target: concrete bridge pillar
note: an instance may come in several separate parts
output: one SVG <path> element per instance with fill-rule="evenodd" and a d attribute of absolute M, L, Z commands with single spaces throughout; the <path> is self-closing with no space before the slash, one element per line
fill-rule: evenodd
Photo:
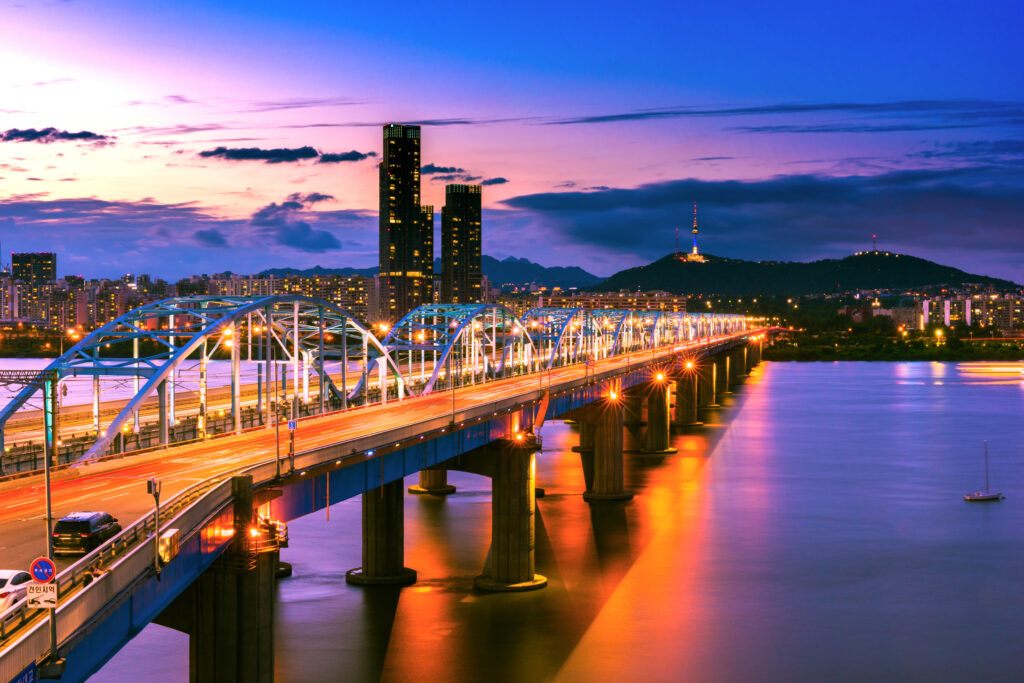
<path fill-rule="evenodd" d="M 625 408 L 621 399 L 607 401 L 594 415 L 594 456 L 593 479 L 590 489 L 583 494 L 584 499 L 590 501 L 627 500 L 633 498 L 633 493 L 625 490 L 623 484 L 623 424 Z"/>
<path fill-rule="evenodd" d="M 635 389 L 629 393 L 621 396 L 619 400 L 623 406 L 623 425 L 625 429 L 623 444 L 624 450 L 632 452 L 641 450 L 645 444 L 644 437 L 644 427 L 646 423 L 644 416 L 644 396 L 635 393 Z"/>
<path fill-rule="evenodd" d="M 275 576 L 280 556 L 275 544 L 258 544 L 248 532 L 254 523 L 251 476 L 237 476 L 232 479 L 235 507 L 234 539 L 229 550 L 184 591 L 155 621 L 189 634 L 189 662 L 190 680 L 194 683 L 227 683 L 272 682 L 274 678 L 274 620 Z"/>
<path fill-rule="evenodd" d="M 737 384 L 741 383 L 742 378 L 746 376 L 747 370 L 746 346 L 742 346 L 735 349 L 731 352 L 730 364 L 731 374 L 730 379 L 732 384 Z"/>
<path fill-rule="evenodd" d="M 655 381 L 652 384 L 652 388 L 647 400 L 648 411 L 647 427 L 643 452 L 649 454 L 670 454 L 678 451 L 670 446 L 670 419 L 669 396 L 669 384 L 668 380 Z"/>
<path fill-rule="evenodd" d="M 712 359 L 708 359 L 703 366 L 698 366 L 698 389 L 699 405 L 703 407 L 717 407 L 716 384 L 717 386 L 717 365 Z"/>
<path fill-rule="evenodd" d="M 715 377 L 715 391 L 717 397 L 730 394 L 729 388 L 730 366 L 730 359 L 728 353 L 720 353 L 715 359 L 714 363 L 716 368 Z"/>
<path fill-rule="evenodd" d="M 759 364 L 761 360 L 762 343 L 761 340 L 750 346 L 748 358 L 750 358 L 750 366 L 751 368 Z"/>
<path fill-rule="evenodd" d="M 435 466 L 419 471 L 419 484 L 409 487 L 409 492 L 415 494 L 448 495 L 456 491 L 456 487 L 447 483 L 447 468 L 439 467 Z"/>
<path fill-rule="evenodd" d="M 478 589 L 496 592 L 535 590 L 547 585 L 547 578 L 535 573 L 535 457 L 532 448 L 507 442 L 500 442 L 493 445 L 494 468 L 492 476 L 492 536 L 489 560 L 483 574 L 475 579 L 474 584 Z"/>
<path fill-rule="evenodd" d="M 676 427 L 696 426 L 701 424 L 698 418 L 698 406 L 699 402 L 698 391 L 699 373 L 695 370 L 688 373 L 675 382 L 675 409 L 673 423 Z"/>
<path fill-rule="evenodd" d="M 404 518 L 403 481 L 399 479 L 362 494 L 362 566 L 348 571 L 345 580 L 352 585 L 410 585 L 416 581 L 416 572 L 404 566 Z"/>
<path fill-rule="evenodd" d="M 573 446 L 571 450 L 582 453 L 593 452 L 594 448 L 594 423 L 581 420 L 578 421 L 579 431 L 579 442 L 578 446 Z"/>

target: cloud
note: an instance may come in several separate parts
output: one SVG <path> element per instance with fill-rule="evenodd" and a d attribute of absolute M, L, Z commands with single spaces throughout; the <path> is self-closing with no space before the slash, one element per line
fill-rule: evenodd
<path fill-rule="evenodd" d="M 421 175 L 442 174 L 463 174 L 467 172 L 465 169 L 452 166 L 440 166 L 430 163 L 421 167 Z"/>
<path fill-rule="evenodd" d="M 734 159 L 737 157 L 729 156 L 708 156 L 706 157 L 698 157 L 689 159 L 692 161 L 707 161 L 730 160 Z"/>
<path fill-rule="evenodd" d="M 20 129 L 12 128 L 0 133 L 0 142 L 34 142 L 46 144 L 63 141 L 84 142 L 96 143 L 112 141 L 111 137 L 87 131 L 71 132 L 58 130 L 52 127 L 41 129 Z"/>
<path fill-rule="evenodd" d="M 219 229 L 213 228 L 195 231 L 192 235 L 196 242 L 202 246 L 214 248 L 224 248 L 228 246 L 228 242 L 225 236 Z"/>
<path fill-rule="evenodd" d="M 326 98 L 289 98 L 278 100 L 257 101 L 250 103 L 248 107 L 240 111 L 247 113 L 260 113 L 300 109 L 305 109 L 364 104 L 363 102 L 344 97 L 330 97 Z"/>
<path fill-rule="evenodd" d="M 327 163 L 339 163 L 360 161 L 377 156 L 376 152 L 372 151 L 364 153 L 354 150 L 344 153 L 321 153 L 318 163 L 324 164 Z"/>
<path fill-rule="evenodd" d="M 482 176 L 478 176 L 467 174 L 444 174 L 442 175 L 434 175 L 429 179 L 433 182 L 466 183 L 471 183 L 480 180 Z"/>
<path fill-rule="evenodd" d="M 484 179 L 481 183 L 481 185 L 486 186 L 491 186 L 495 185 L 506 184 L 511 181 L 506 178 L 502 177 L 494 177 L 492 178 Z"/>
<path fill-rule="evenodd" d="M 548 125 L 570 125 L 681 118 L 727 117 L 761 115 L 835 114 L 931 116 L 938 115 L 977 119 L 991 118 L 1010 119 L 1020 119 L 1024 114 L 1024 103 L 1012 101 L 966 99 L 944 100 L 909 100 L 882 102 L 846 102 L 786 103 L 732 107 L 680 107 L 649 109 L 635 111 L 551 119 L 544 122 Z"/>
<path fill-rule="evenodd" d="M 273 243 L 306 252 L 320 253 L 343 248 L 341 242 L 331 232 L 314 229 L 304 220 L 298 220 L 299 212 L 308 205 L 334 198 L 317 193 L 304 196 L 296 193 L 291 195 L 281 204 L 273 203 L 263 207 L 254 213 L 249 221 L 249 225 L 256 227 L 259 234 L 270 239 Z"/>
<path fill-rule="evenodd" d="M 288 200 L 292 202 L 297 202 L 301 204 L 307 204 L 311 205 L 327 201 L 333 201 L 337 198 L 331 195 L 315 192 L 304 195 L 300 193 L 294 193 L 288 196 Z"/>
<path fill-rule="evenodd" d="M 259 148 L 229 148 L 221 146 L 211 150 L 199 151 L 199 156 L 205 158 L 218 158 L 231 161 L 246 161 L 250 160 L 263 161 L 269 164 L 295 162 L 319 157 L 319 152 L 312 147 L 263 149 Z"/>
<path fill-rule="evenodd" d="M 907 156 L 928 159 L 946 159 L 994 164 L 1024 160 L 1024 140 L 1012 139 L 993 140 L 960 141 L 936 143 L 933 149 L 908 154 Z"/>
<path fill-rule="evenodd" d="M 403 121 L 403 125 L 417 125 L 427 127 L 462 126 L 490 125 L 508 123 L 515 123 L 535 121 L 540 122 L 540 117 L 533 116 L 529 117 L 494 118 L 490 119 L 458 118 L 428 119 Z M 348 122 L 332 122 L 301 124 L 290 124 L 279 127 L 287 129 L 324 128 L 374 127 L 379 128 L 383 127 L 387 123 L 376 121 L 352 121 Z"/>

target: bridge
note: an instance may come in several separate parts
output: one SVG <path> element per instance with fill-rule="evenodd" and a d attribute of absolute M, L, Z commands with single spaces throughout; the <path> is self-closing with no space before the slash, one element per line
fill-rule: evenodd
<path fill-rule="evenodd" d="M 358 586 L 415 583 L 415 569 L 404 566 L 403 478 L 419 473 L 412 494 L 451 494 L 446 472 L 460 469 L 492 478 L 492 544 L 476 587 L 490 592 L 541 589 L 547 581 L 534 567 L 535 461 L 545 419 L 578 420 L 586 500 L 600 506 L 631 498 L 623 483 L 623 445 L 668 455 L 670 429 L 698 426 L 698 407 L 710 405 L 757 362 L 770 330 L 750 329 L 742 316 L 658 312 L 536 308 L 519 317 L 497 304 L 422 306 L 388 329 L 372 330 L 330 303 L 305 297 L 277 296 L 261 298 L 199 297 L 169 299 L 135 310 L 95 331 L 37 375 L 0 413 L 4 427 L 41 394 L 42 460 L 56 517 L 76 509 L 102 508 L 120 519 L 124 531 L 74 563 L 59 563 L 59 606 L 51 617 L 22 603 L 0 616 L 0 682 L 28 670 L 74 682 L 95 671 L 146 624 L 155 621 L 190 634 L 190 677 L 196 681 L 272 680 L 273 584 L 281 547 L 288 543 L 284 522 L 362 494 L 363 565 L 348 572 L 347 581 Z M 47 553 L 43 477 L 35 470 L 0 478 L 4 501 L 0 538 L 5 564 L 18 568 Z M 92 409 L 71 428 L 84 431 L 68 449 L 59 402 L 62 384 L 81 380 L 93 385 Z M 101 410 L 101 382 L 113 379 L 126 391 L 113 410 Z M 219 408 L 211 401 L 210 379 L 218 362 L 228 370 Z M 163 483 L 159 520 L 143 483 L 152 477 Z M 296 430 L 282 433 L 282 416 L 292 417 Z"/>

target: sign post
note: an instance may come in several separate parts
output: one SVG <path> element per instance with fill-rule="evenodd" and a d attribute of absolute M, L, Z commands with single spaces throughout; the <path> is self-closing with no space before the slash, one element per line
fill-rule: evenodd
<path fill-rule="evenodd" d="M 26 585 L 27 606 L 32 609 L 45 609 L 49 610 L 50 650 L 50 655 L 41 672 L 41 678 L 47 678 L 58 677 L 63 671 L 63 661 L 58 656 L 55 614 L 58 602 L 58 587 L 55 581 L 57 571 L 53 560 L 48 557 L 39 557 L 32 562 L 29 572 L 33 579 L 33 583 Z M 50 550 L 52 554 L 52 545 Z"/>
<path fill-rule="evenodd" d="M 289 438 L 289 450 L 288 455 L 290 463 L 290 471 L 294 473 L 295 467 L 294 457 L 295 455 L 295 441 L 296 421 L 293 414 L 292 419 L 288 420 Z M 291 407 L 294 413 L 294 403 Z"/>
<path fill-rule="evenodd" d="M 155 505 L 154 532 L 154 569 L 159 579 L 161 569 L 159 551 L 159 538 L 160 508 L 159 504 L 161 488 L 161 481 L 151 478 L 147 482 L 147 492 L 154 497 Z"/>

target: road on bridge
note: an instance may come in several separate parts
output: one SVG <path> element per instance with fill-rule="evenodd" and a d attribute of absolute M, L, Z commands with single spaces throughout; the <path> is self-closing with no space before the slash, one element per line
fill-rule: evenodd
<path fill-rule="evenodd" d="M 54 519 L 76 510 L 101 510 L 113 514 L 125 528 L 152 510 L 153 499 L 146 491 L 145 481 L 153 476 L 163 482 L 162 499 L 168 500 L 187 487 L 243 465 L 272 461 L 276 449 L 274 428 L 264 428 L 236 435 L 167 448 L 160 459 L 136 463 L 132 457 L 124 458 L 124 465 L 111 470 L 52 481 Z M 594 366 L 574 365 L 546 371 L 428 395 L 303 419 L 296 433 L 296 452 L 339 443 L 381 432 L 396 424 L 408 424 L 449 415 L 453 413 L 453 392 L 456 412 L 533 392 L 552 383 L 581 379 L 588 375 L 664 357 L 732 337 L 749 334 L 745 332 L 598 360 Z M 45 554 L 45 493 L 41 475 L 24 479 L 22 485 L 2 491 L 0 514 L 0 569 L 27 568 L 32 559 Z M 281 424 L 281 456 L 287 455 L 288 432 Z M 58 570 L 70 565 L 76 558 L 58 560 Z"/>

